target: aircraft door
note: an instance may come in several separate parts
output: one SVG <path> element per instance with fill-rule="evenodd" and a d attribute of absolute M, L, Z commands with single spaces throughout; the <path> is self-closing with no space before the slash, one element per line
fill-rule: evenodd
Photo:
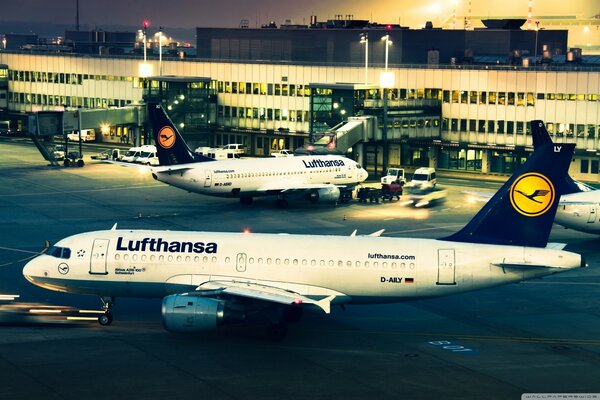
<path fill-rule="evenodd" d="M 237 254 L 236 263 L 236 270 L 239 272 L 245 272 L 246 270 L 247 255 L 244 253 L 239 253 Z"/>
<path fill-rule="evenodd" d="M 91 254 L 90 265 L 90 274 L 100 274 L 104 275 L 108 274 L 107 269 L 107 256 L 109 241 L 108 239 L 95 239 L 93 245 Z"/>
<path fill-rule="evenodd" d="M 456 285 L 455 276 L 455 253 L 454 249 L 438 249 L 438 278 L 436 284 L 441 285 Z"/>
<path fill-rule="evenodd" d="M 211 187 L 212 183 L 212 179 L 211 170 L 206 169 L 205 172 L 205 178 L 204 187 Z"/>
<path fill-rule="evenodd" d="M 354 165 L 349 165 L 347 169 L 347 178 L 351 179 L 353 178 L 356 166 Z"/>
<path fill-rule="evenodd" d="M 590 223 L 594 223 L 596 220 L 596 204 L 591 204 L 590 207 L 590 212 L 589 217 L 587 222 Z"/>

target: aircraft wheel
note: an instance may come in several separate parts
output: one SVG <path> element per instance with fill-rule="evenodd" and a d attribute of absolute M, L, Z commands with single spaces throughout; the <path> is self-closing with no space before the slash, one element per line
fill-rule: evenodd
<path fill-rule="evenodd" d="M 111 324 L 113 320 L 112 314 L 107 312 L 107 313 L 101 315 L 98 319 L 99 324 L 103 326 L 107 326 Z"/>
<path fill-rule="evenodd" d="M 273 323 L 268 326 L 267 331 L 267 336 L 268 340 L 275 342 L 282 341 L 287 335 L 287 325 L 283 322 L 276 322 L 278 323 Z"/>

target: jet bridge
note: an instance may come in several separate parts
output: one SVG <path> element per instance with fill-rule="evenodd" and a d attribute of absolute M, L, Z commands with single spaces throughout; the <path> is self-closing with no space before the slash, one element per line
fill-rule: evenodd
<path fill-rule="evenodd" d="M 375 137 L 376 125 L 376 117 L 372 116 L 359 116 L 347 118 L 348 120 L 337 125 L 328 131 L 320 138 L 314 144 L 318 146 L 326 146 L 331 143 L 335 143 L 335 147 L 343 153 L 345 153 L 356 144 L 362 141 L 366 141 Z"/>

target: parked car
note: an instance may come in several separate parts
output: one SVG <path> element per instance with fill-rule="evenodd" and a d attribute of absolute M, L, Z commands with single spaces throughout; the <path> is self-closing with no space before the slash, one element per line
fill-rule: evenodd
<path fill-rule="evenodd" d="M 293 152 L 289 150 L 285 149 L 284 149 L 274 152 L 271 153 L 271 156 L 278 158 L 283 157 L 289 157 L 294 156 Z"/>

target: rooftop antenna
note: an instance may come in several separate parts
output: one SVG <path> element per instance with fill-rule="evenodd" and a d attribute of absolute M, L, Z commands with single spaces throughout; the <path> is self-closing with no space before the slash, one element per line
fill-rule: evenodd
<path fill-rule="evenodd" d="M 79 15 L 79 0 L 76 0 L 76 31 L 78 31 L 80 30 Z"/>

